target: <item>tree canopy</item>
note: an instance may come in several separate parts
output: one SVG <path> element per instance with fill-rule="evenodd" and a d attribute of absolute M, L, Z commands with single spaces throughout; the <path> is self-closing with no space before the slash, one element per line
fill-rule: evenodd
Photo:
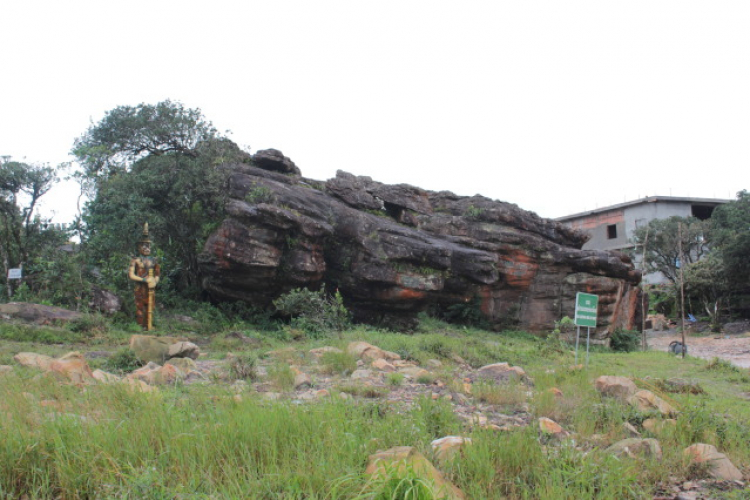
<path fill-rule="evenodd" d="M 707 238 L 710 232 L 711 222 L 699 220 L 693 217 L 686 218 L 674 216 L 667 219 L 652 219 L 648 225 L 636 228 L 633 234 L 633 241 L 638 248 L 646 247 L 644 269 L 647 273 L 660 272 L 672 283 L 677 282 L 680 265 L 687 265 L 699 261 L 709 250 Z M 682 255 L 680 255 L 680 239 L 682 244 Z"/>
<path fill-rule="evenodd" d="M 713 226 L 712 240 L 721 254 L 728 278 L 735 286 L 750 288 L 750 192 L 743 190 L 737 194 L 737 199 L 716 208 L 712 216 Z"/>
<path fill-rule="evenodd" d="M 119 106 L 107 112 L 100 122 L 92 125 L 74 144 L 72 153 L 84 167 L 87 175 L 92 176 L 117 170 L 125 169 L 134 162 L 147 156 L 156 156 L 168 153 L 177 153 L 191 157 L 198 157 L 198 144 L 217 138 L 217 132 L 210 121 L 206 120 L 199 109 L 185 108 L 181 103 L 168 100 L 153 105 L 141 104 L 134 106 Z"/>
<path fill-rule="evenodd" d="M 87 248 L 96 264 L 110 278 L 124 287 L 125 282 L 117 272 L 132 251 L 143 223 L 149 222 L 156 249 L 162 253 L 166 270 L 181 289 L 196 289 L 199 282 L 197 257 L 208 234 L 222 218 L 225 196 L 225 174 L 217 167 L 224 161 L 245 161 L 250 157 L 228 139 L 220 135 L 198 109 L 188 109 L 173 101 L 165 101 L 155 105 L 121 106 L 107 113 L 102 121 L 93 125 L 75 143 L 73 151 L 84 168 L 84 180 L 90 181 L 95 193 L 84 209 L 85 232 Z"/>
<path fill-rule="evenodd" d="M 34 164 L 12 161 L 10 157 L 0 157 L 0 260 L 4 271 L 0 283 L 6 282 L 8 268 L 24 267 L 29 265 L 50 247 L 63 242 L 63 237 L 50 226 L 47 221 L 39 217 L 36 212 L 39 201 L 59 180 L 56 169 L 46 165 Z"/>

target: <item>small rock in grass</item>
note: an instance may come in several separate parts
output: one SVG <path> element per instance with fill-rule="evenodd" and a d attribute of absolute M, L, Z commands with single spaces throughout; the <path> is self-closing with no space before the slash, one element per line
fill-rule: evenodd
<path fill-rule="evenodd" d="M 624 402 L 637 392 L 637 387 L 631 380 L 625 377 L 615 376 L 601 376 L 595 380 L 595 386 L 598 392 L 604 396 L 609 396 Z"/>
<path fill-rule="evenodd" d="M 719 452 L 713 445 L 698 443 L 692 445 L 685 449 L 683 453 L 690 457 L 691 463 L 698 464 L 707 464 L 709 468 L 709 472 L 714 478 L 722 480 L 741 481 L 743 476 L 739 469 L 735 466 L 725 454 Z"/>
<path fill-rule="evenodd" d="M 661 460 L 662 456 L 662 451 L 659 442 L 655 439 L 649 438 L 645 439 L 637 438 L 629 438 L 617 442 L 606 449 L 606 452 L 619 456 L 627 456 L 631 458 L 636 458 L 646 456 Z"/>

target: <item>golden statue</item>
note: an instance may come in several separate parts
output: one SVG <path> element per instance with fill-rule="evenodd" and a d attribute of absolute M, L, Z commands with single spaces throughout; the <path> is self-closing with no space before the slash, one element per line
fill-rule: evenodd
<path fill-rule="evenodd" d="M 136 310 L 136 321 L 145 330 L 152 330 L 154 308 L 155 306 L 155 288 L 159 281 L 160 277 L 160 267 L 155 258 L 150 256 L 151 252 L 151 244 L 148 233 L 148 223 L 145 223 L 143 229 L 143 235 L 137 246 L 140 256 L 132 259 L 129 267 L 128 274 L 129 279 L 136 282 L 135 294 Z"/>

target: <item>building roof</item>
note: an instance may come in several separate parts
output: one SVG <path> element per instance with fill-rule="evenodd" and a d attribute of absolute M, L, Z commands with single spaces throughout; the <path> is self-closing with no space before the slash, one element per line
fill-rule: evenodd
<path fill-rule="evenodd" d="M 567 221 L 614 210 L 649 203 L 655 203 L 659 202 L 670 203 L 685 203 L 709 205 L 713 205 L 717 206 L 732 201 L 727 199 L 703 198 L 684 197 L 662 196 L 650 196 L 635 200 L 582 212 L 553 219 L 558 222 L 565 222 Z"/>

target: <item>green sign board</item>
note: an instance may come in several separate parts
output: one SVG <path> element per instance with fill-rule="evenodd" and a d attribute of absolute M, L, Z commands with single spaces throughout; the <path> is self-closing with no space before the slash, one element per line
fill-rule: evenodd
<path fill-rule="evenodd" d="M 596 327 L 597 320 L 598 300 L 598 296 L 596 295 L 578 292 L 576 298 L 575 318 L 574 322 L 576 326 Z"/>

